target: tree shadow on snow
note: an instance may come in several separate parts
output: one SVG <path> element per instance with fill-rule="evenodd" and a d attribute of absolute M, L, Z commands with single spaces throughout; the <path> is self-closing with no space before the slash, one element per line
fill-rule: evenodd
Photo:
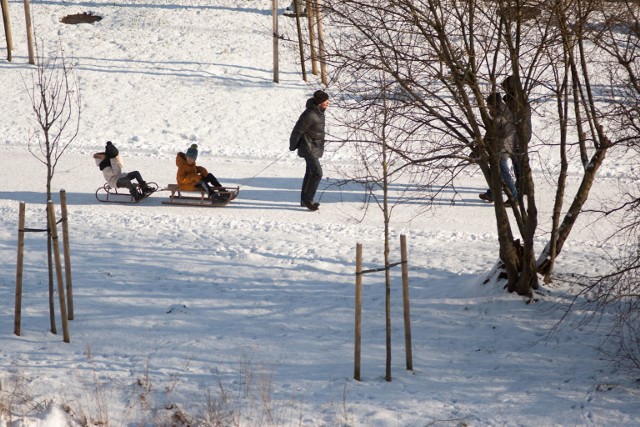
<path fill-rule="evenodd" d="M 117 9 L 159 9 L 178 10 L 182 9 L 205 10 L 213 10 L 250 13 L 269 16 L 272 14 L 270 9 L 245 8 L 237 7 L 217 6 L 204 4 L 198 5 L 180 5 L 170 4 L 138 3 L 133 2 L 129 3 L 117 3 Z M 113 2 L 90 1 L 73 3 L 73 8 L 84 7 L 93 9 L 103 7 L 111 9 L 116 6 Z M 43 0 L 36 3 L 56 6 L 60 6 L 60 1 Z"/>
<path fill-rule="evenodd" d="M 490 207 L 493 206 L 479 199 L 478 194 L 484 192 L 486 188 L 478 187 L 449 187 L 442 189 L 437 196 L 432 197 L 425 193 L 424 189 L 417 186 L 406 187 L 399 184 L 393 184 L 388 187 L 390 191 L 389 200 L 390 204 L 425 206 L 423 205 L 446 206 L 456 205 L 467 206 L 485 206 Z M 285 202 L 295 202 L 299 201 L 302 178 L 269 178 L 252 179 L 241 191 L 239 198 L 254 201 L 266 202 L 270 201 Z M 344 183 L 340 180 L 325 178 L 321 183 L 315 198 L 323 204 L 332 203 L 377 203 L 363 184 L 354 182 Z M 382 192 L 377 190 L 377 195 L 381 200 Z"/>
<path fill-rule="evenodd" d="M 84 61 L 76 67 L 76 70 L 98 72 L 112 74 L 136 74 L 152 76 L 171 76 L 185 79 L 184 84 L 192 79 L 194 85 L 201 85 L 203 79 L 212 79 L 217 81 L 217 85 L 235 88 L 239 85 L 245 88 L 252 87 L 273 87 L 272 70 L 234 64 L 223 64 L 200 62 L 174 61 L 150 61 L 95 58 L 87 57 L 77 57 Z M 203 70 L 202 66 L 216 67 L 222 71 L 218 74 L 207 70 Z M 292 88 L 297 87 L 292 83 L 283 82 L 277 86 L 281 88 Z M 281 71 L 282 75 L 297 75 L 296 71 L 289 72 Z M 244 74 L 245 71 L 252 71 L 262 73 L 258 75 Z"/>
<path fill-rule="evenodd" d="M 229 203 L 226 208 L 242 209 L 299 210 L 301 178 L 284 178 L 268 177 L 247 181 L 246 185 L 222 180 L 224 184 L 230 186 L 240 186 L 240 192 L 237 199 Z M 444 188 L 436 198 L 426 196 L 423 190 L 417 187 L 409 188 L 392 184 L 389 199 L 390 204 L 421 206 L 449 206 L 453 205 L 468 206 L 484 206 L 491 209 L 492 205 L 481 200 L 476 196 L 484 190 L 476 187 Z M 344 184 L 334 179 L 323 179 L 315 197 L 322 205 L 348 203 L 353 204 L 376 203 L 375 199 L 367 192 L 364 186 L 358 183 L 350 183 Z M 147 207 L 158 207 L 169 198 L 169 191 L 163 191 L 161 184 L 161 189 L 148 198 L 138 203 L 102 203 L 97 200 L 94 193 L 86 193 L 67 191 L 67 205 L 85 206 L 90 205 L 129 205 L 142 208 Z M 44 193 L 29 191 L 0 191 L 0 198 L 20 202 L 46 204 L 46 199 Z M 52 197 L 55 204 L 59 204 L 59 192 L 53 192 Z"/>

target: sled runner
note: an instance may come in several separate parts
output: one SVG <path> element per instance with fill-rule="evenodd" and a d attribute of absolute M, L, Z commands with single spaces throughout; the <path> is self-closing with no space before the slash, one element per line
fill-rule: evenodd
<path fill-rule="evenodd" d="M 145 192 L 143 197 L 137 200 L 130 194 L 128 188 L 113 189 L 107 182 L 101 187 L 96 190 L 95 196 L 98 201 L 106 203 L 138 203 L 145 199 L 158 190 L 158 185 L 153 182 L 147 182 L 147 186 L 154 190 L 146 193 Z"/>
<path fill-rule="evenodd" d="M 207 207 L 219 207 L 226 206 L 229 202 L 237 197 L 239 192 L 239 187 L 221 187 L 220 189 L 216 189 L 216 193 L 213 198 L 209 198 L 204 190 L 200 190 L 190 191 L 180 190 L 177 184 L 169 184 L 164 190 L 171 192 L 169 199 L 162 202 L 163 204 L 172 205 L 188 206 Z M 199 193 L 199 196 L 194 195 Z"/>

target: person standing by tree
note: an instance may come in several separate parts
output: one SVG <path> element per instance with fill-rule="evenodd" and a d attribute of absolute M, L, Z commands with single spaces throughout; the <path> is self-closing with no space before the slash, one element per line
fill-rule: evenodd
<path fill-rule="evenodd" d="M 505 202 L 505 206 L 509 208 L 513 204 L 517 203 L 517 191 L 510 173 L 508 160 L 511 159 L 515 170 L 516 168 L 513 158 L 514 145 L 516 140 L 516 130 L 511 112 L 507 106 L 502 100 L 499 93 L 493 92 L 486 99 L 488 109 L 493 121 L 493 131 L 495 131 L 495 135 L 490 135 L 485 136 L 485 140 L 490 147 L 499 151 L 499 158 L 500 172 L 503 182 L 507 187 L 510 193 L 510 198 Z M 491 188 L 484 193 L 482 193 L 478 196 L 483 200 L 490 202 L 494 200 Z"/>
<path fill-rule="evenodd" d="M 329 105 L 329 95 L 325 92 L 317 89 L 312 98 L 307 99 L 305 111 L 300 116 L 292 131 L 290 138 L 290 151 L 298 150 L 298 156 L 304 158 L 306 163 L 306 169 L 302 185 L 300 205 L 312 211 L 317 211 L 320 204 L 314 201 L 315 194 L 323 175 L 323 172 L 319 160 L 322 156 L 324 151 L 325 133 L 325 112 Z"/>
<path fill-rule="evenodd" d="M 503 99 L 510 111 L 516 130 L 516 137 L 513 152 L 511 157 L 516 179 L 516 189 L 521 195 L 525 192 L 523 179 L 521 179 L 522 173 L 521 169 L 522 159 L 528 148 L 532 135 L 531 112 L 531 106 L 523 94 L 523 106 L 519 110 L 518 99 L 516 93 L 516 89 L 515 80 L 511 74 L 500 84 L 505 93 Z M 518 131 L 522 127 L 522 137 Z"/>

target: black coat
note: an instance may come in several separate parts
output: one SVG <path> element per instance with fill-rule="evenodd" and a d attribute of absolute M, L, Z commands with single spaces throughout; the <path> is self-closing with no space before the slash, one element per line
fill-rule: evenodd
<path fill-rule="evenodd" d="M 290 151 L 298 150 L 298 156 L 302 157 L 321 158 L 324 151 L 325 129 L 325 117 L 324 112 L 313 101 L 313 97 L 307 100 L 305 111 L 300 116 L 292 131 L 290 138 Z"/>

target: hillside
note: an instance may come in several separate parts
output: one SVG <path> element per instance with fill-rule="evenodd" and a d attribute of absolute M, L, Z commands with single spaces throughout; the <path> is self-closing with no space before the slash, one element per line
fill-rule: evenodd
<path fill-rule="evenodd" d="M 488 280 L 498 257 L 493 207 L 476 197 L 486 186 L 480 174 L 461 177 L 455 204 L 444 201 L 428 211 L 418 201 L 398 205 L 392 218 L 392 258 L 400 259 L 399 235 L 408 238 L 414 371 L 405 370 L 400 270 L 393 270 L 393 382 L 385 382 L 384 277 L 370 274 L 364 278 L 362 382 L 353 380 L 355 246 L 363 243 L 365 269 L 383 266 L 383 217 L 376 206 L 363 207 L 363 188 L 336 185 L 353 162 L 348 151 L 328 146 L 319 212 L 308 212 L 298 205 L 304 162 L 288 150 L 288 136 L 307 99 L 320 85 L 318 80 L 302 81 L 294 44 L 281 42 L 280 84 L 272 83 L 271 1 L 265 0 L 32 1 L 33 25 L 46 53 L 54 55 L 59 44 L 77 72 L 82 102 L 80 133 L 57 166 L 53 187 L 56 206 L 61 188 L 68 196 L 75 317 L 70 323 L 71 344 L 63 343 L 59 315 L 57 336 L 50 333 L 45 235 L 26 233 L 21 337 L 13 334 L 19 201 L 27 203 L 27 228 L 44 227 L 46 169 L 28 150 L 34 125 L 27 89 L 33 68 L 28 66 L 23 2 L 10 1 L 14 43 L 13 61 L 0 60 L 0 183 L 0 427 L 101 425 L 120 426 L 192 425 L 421 427 L 426 426 L 636 426 L 638 417 L 638 381 L 606 360 L 597 349 L 608 331 L 609 314 L 597 324 L 581 325 L 581 312 L 571 316 L 550 335 L 575 290 L 559 282 L 544 288 L 534 305 L 504 291 L 501 281 Z M 168 193 L 159 192 L 137 205 L 100 204 L 93 195 L 104 181 L 91 156 L 109 140 L 118 145 L 128 171 L 135 170 L 162 186 L 175 181 L 175 155 L 195 142 L 200 148 L 198 162 L 212 171 L 223 184 L 241 186 L 240 196 L 224 209 L 163 206 Z M 555 267 L 561 273 L 592 274 L 608 268 L 603 254 L 617 251 L 615 242 L 602 243 L 611 226 L 585 214 Z M 544 245 L 552 199 L 549 184 L 541 172 L 537 176 L 541 224 L 539 243 Z M 610 164 L 594 191 L 594 205 L 608 198 L 624 181 Z M 95 24 L 65 25 L 59 18 L 86 11 L 104 18 Z M 288 38 L 295 37 L 293 22 L 283 17 L 281 24 Z M 341 111 L 328 108 L 328 124 Z"/>

